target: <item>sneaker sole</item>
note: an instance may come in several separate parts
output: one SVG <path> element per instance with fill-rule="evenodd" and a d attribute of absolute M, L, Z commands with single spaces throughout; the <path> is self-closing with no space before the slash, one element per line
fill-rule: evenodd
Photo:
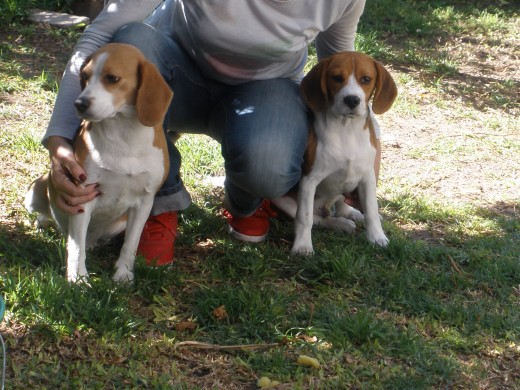
<path fill-rule="evenodd" d="M 255 243 L 259 243 L 265 241 L 268 235 L 268 233 L 265 234 L 261 236 L 251 236 L 240 233 L 228 225 L 229 229 L 229 233 L 236 239 L 241 241 Z"/>

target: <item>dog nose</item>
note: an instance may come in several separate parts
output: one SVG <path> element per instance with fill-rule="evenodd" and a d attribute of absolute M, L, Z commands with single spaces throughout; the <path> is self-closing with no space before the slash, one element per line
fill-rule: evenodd
<path fill-rule="evenodd" d="M 360 99 L 358 96 L 352 95 L 347 95 L 343 100 L 343 101 L 349 108 L 353 109 L 359 105 L 360 103 Z"/>
<path fill-rule="evenodd" d="M 76 108 L 79 113 L 83 113 L 89 108 L 90 104 L 90 100 L 86 98 L 78 98 L 74 103 Z"/>

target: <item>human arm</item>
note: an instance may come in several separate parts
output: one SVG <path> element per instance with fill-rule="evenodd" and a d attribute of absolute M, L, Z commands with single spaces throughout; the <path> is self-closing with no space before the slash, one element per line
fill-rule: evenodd
<path fill-rule="evenodd" d="M 364 10 L 365 4 L 365 0 L 351 0 L 344 11 L 326 30 L 319 33 L 316 38 L 316 47 L 318 59 L 324 58 L 338 52 L 345 51 L 353 51 L 355 48 L 355 42 L 357 27 L 360 18 Z"/>

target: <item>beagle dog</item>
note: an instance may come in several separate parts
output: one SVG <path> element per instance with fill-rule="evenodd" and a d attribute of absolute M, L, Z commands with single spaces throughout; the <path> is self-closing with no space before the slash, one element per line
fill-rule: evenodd
<path fill-rule="evenodd" d="M 368 241 L 384 247 L 388 244 L 388 239 L 382 229 L 376 195 L 376 178 L 374 168 L 374 162 L 376 154 L 376 138 L 371 110 L 378 115 L 390 109 L 397 95 L 397 87 L 391 76 L 381 63 L 364 54 L 355 52 L 342 52 L 323 59 L 303 78 L 301 85 L 301 91 L 304 99 L 311 111 L 311 122 L 307 147 L 304 158 L 303 175 L 300 181 L 297 196 L 297 204 L 292 197 L 285 196 L 274 201 L 275 205 L 289 215 L 295 218 L 295 239 L 291 254 L 313 254 L 311 230 L 313 224 L 351 233 L 355 230 L 354 220 L 364 219 Z M 345 198 L 343 194 L 351 192 L 358 189 L 363 214 L 345 203 Z M 373 99 L 372 109 L 368 102 Z"/>
<path fill-rule="evenodd" d="M 104 46 L 85 61 L 80 71 L 82 91 L 74 103 L 79 116 L 84 120 L 73 144 L 76 159 L 86 172 L 88 179 L 83 185 L 98 183 L 101 195 L 84 205 L 84 212 L 76 215 L 66 214 L 56 206 L 56 193 L 48 173 L 33 182 L 26 196 L 25 205 L 30 212 L 38 212 L 40 221 L 53 218 L 62 232 L 67 238 L 67 279 L 71 282 L 85 281 L 88 276 L 85 262 L 87 248 L 95 244 L 98 240 L 113 237 L 126 229 L 124 243 L 115 266 L 114 281 L 132 281 L 135 255 L 142 230 L 150 213 L 154 197 L 164 181 L 169 171 L 169 158 L 163 126 L 163 120 L 173 95 L 171 90 L 155 66 L 147 60 L 139 50 L 129 45 L 112 43 Z"/>

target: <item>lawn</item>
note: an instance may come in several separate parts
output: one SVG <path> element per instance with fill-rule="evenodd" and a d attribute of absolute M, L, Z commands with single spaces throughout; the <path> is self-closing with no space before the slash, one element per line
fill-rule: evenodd
<path fill-rule="evenodd" d="M 379 118 L 382 129 L 383 159 L 378 193 L 384 228 L 391 241 L 387 249 L 376 248 L 365 240 L 362 224 L 354 236 L 314 229 L 315 256 L 305 258 L 289 256 L 293 235 L 292 222 L 284 218 L 273 218 L 269 240 L 259 245 L 240 244 L 229 237 L 222 214 L 223 190 L 210 179 L 224 175 L 219 145 L 205 136 L 183 135 L 178 142 L 183 158 L 182 176 L 192 195 L 194 203 L 180 215 L 180 233 L 176 246 L 176 261 L 171 267 L 152 269 L 138 259 L 134 286 L 116 286 L 110 279 L 121 242 L 117 239 L 89 252 L 90 286 L 69 285 L 64 278 L 65 241 L 52 229 L 40 230 L 22 205 L 24 193 L 30 182 L 47 169 L 48 156 L 39 143 L 49 118 L 63 68 L 78 33 L 18 22 L 0 25 L 0 291 L 7 307 L 0 331 L 7 345 L 5 388 L 166 389 L 255 389 L 260 376 L 279 382 L 277 389 L 428 389 L 439 388 L 494 389 L 520 389 L 520 122 L 520 17 L 512 2 L 410 1 L 373 0 L 368 5 L 360 26 L 356 47 L 382 61 L 396 79 L 400 94 L 394 108 Z M 296 363 L 301 354 L 319 359 L 319 368 L 307 367 Z"/>

